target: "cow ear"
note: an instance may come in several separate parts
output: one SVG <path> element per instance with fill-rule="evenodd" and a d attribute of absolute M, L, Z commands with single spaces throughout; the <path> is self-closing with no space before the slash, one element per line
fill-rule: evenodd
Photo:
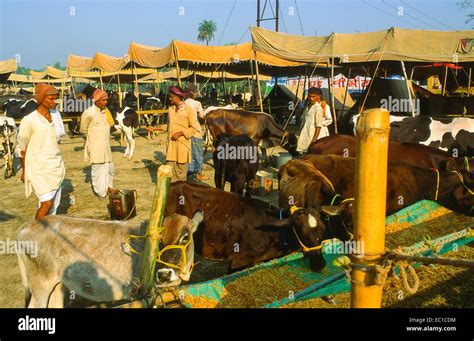
<path fill-rule="evenodd" d="M 325 214 L 329 216 L 336 216 L 341 214 L 343 210 L 346 206 L 346 204 L 342 204 L 344 205 L 332 205 L 334 206 L 325 205 L 321 207 L 321 211 Z"/>
<path fill-rule="evenodd" d="M 448 172 L 454 171 L 458 169 L 457 166 L 456 161 L 452 158 L 448 158 L 443 160 L 439 162 L 439 168 L 441 171 Z"/>
<path fill-rule="evenodd" d="M 255 228 L 257 230 L 265 232 L 273 232 L 277 231 L 282 228 L 286 228 L 290 226 L 290 222 L 289 219 L 280 219 L 282 220 L 277 220 L 271 223 L 272 224 L 267 224 L 261 225 Z"/>
<path fill-rule="evenodd" d="M 194 215 L 192 219 L 193 223 L 193 227 L 192 232 L 193 234 L 197 229 L 197 228 L 199 225 L 203 220 L 203 215 L 204 215 L 202 210 L 198 210 Z"/>

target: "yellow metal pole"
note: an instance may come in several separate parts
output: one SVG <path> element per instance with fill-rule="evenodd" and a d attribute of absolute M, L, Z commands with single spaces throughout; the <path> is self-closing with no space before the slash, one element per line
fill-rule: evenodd
<path fill-rule="evenodd" d="M 152 204 L 152 208 L 146 234 L 146 239 L 140 278 L 140 282 L 144 293 L 148 293 L 153 288 L 156 260 L 159 249 L 159 243 L 161 236 L 161 229 L 163 225 L 164 215 L 165 208 L 172 175 L 172 167 L 168 165 L 163 165 L 158 168 L 156 186 Z"/>
<path fill-rule="evenodd" d="M 388 146 L 390 125 L 389 120 L 389 111 L 382 109 L 371 109 L 362 113 L 357 123 L 356 130 L 356 155 L 354 233 L 354 240 L 360 243 L 360 247 L 363 251 L 363 255 L 352 255 L 352 263 L 362 263 L 368 268 L 380 263 L 380 256 L 385 252 L 385 224 L 387 180 Z M 383 287 L 374 283 L 374 272 L 364 270 L 358 267 L 354 267 L 351 274 L 352 278 L 351 295 L 351 308 L 380 308 Z"/>

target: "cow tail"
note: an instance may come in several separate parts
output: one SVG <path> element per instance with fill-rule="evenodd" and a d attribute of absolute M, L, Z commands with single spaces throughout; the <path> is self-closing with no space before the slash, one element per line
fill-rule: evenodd
<path fill-rule="evenodd" d="M 32 297 L 32 294 L 27 275 L 26 270 L 25 264 L 22 258 L 22 254 L 18 252 L 18 261 L 20 272 L 22 283 L 24 287 L 25 303 L 25 308 L 28 308 L 29 305 Z"/>

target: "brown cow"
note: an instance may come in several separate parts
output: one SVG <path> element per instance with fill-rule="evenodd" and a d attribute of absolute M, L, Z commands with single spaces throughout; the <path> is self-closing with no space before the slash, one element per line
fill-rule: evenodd
<path fill-rule="evenodd" d="M 391 214 L 422 199 L 435 200 L 437 188 L 437 175 L 436 171 L 408 165 L 400 162 L 390 162 L 388 166 L 387 189 L 387 204 L 386 211 L 387 215 Z M 453 159 L 448 159 L 440 162 L 439 167 L 439 184 L 437 202 L 442 205 L 457 212 L 466 213 L 471 212 L 474 204 L 474 175 L 463 169 L 459 169 Z M 355 159 L 342 157 L 334 155 L 305 155 L 300 159 L 309 161 L 332 182 L 336 192 L 345 198 L 354 198 L 355 168 Z M 458 172 L 462 177 L 462 182 L 458 175 L 453 172 Z"/>
<path fill-rule="evenodd" d="M 293 134 L 289 134 L 278 125 L 272 116 L 262 112 L 251 112 L 239 110 L 223 109 L 219 109 L 208 112 L 205 119 L 206 133 L 206 138 L 209 143 L 209 139 L 216 141 L 217 136 L 222 133 L 227 133 L 233 135 L 240 135 L 244 134 L 249 136 L 257 146 L 261 144 L 264 159 L 266 161 L 266 153 L 264 148 L 279 145 L 288 150 L 292 155 L 296 155 L 297 137 Z"/>
<path fill-rule="evenodd" d="M 329 238 L 325 225 L 320 216 L 322 212 L 329 214 L 337 214 L 338 207 L 317 207 L 306 209 L 298 209 L 291 214 L 288 210 L 283 210 L 256 199 L 244 197 L 207 186 L 189 182 L 178 182 L 171 184 L 170 191 L 165 212 L 165 216 L 176 214 L 193 217 L 196 211 L 203 210 L 203 221 L 194 233 L 188 229 L 177 229 L 173 234 L 175 240 L 180 239 L 176 236 L 193 235 L 194 247 L 195 252 L 205 257 L 213 259 L 226 259 L 230 261 L 230 271 L 234 271 L 251 266 L 259 262 L 282 256 L 298 250 L 301 246 L 296 238 L 295 232 L 305 246 L 311 247 L 320 245 L 323 240 Z M 309 251 L 310 263 L 313 270 L 319 271 L 326 265 L 320 249 Z M 177 277 L 172 275 L 173 268 L 159 271 L 160 280 L 166 282 L 169 277 Z"/>
<path fill-rule="evenodd" d="M 441 161 L 452 157 L 452 155 L 446 151 L 420 144 L 414 143 L 406 143 L 389 141 L 388 157 L 388 161 L 398 161 L 420 167 L 429 169 L 438 167 Z M 355 157 L 356 151 L 356 139 L 354 136 L 338 134 L 319 139 L 308 148 L 308 154 L 332 154 L 347 157 Z M 474 173 L 474 159 L 470 158 L 453 158 L 455 159 L 459 169 L 467 169 Z"/>

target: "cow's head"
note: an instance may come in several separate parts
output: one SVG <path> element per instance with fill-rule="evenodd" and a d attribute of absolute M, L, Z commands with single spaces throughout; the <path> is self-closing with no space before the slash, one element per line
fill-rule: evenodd
<path fill-rule="evenodd" d="M 455 201 L 452 203 L 448 201 L 448 206 L 452 206 L 449 204 L 454 204 L 454 209 L 455 209 L 464 213 L 474 214 L 474 174 L 464 167 L 459 167 L 456 163 L 454 159 L 449 158 L 440 162 L 439 167 L 440 172 L 449 175 L 449 182 L 453 183 L 450 187 L 448 183 L 448 185 L 451 190 L 451 195 L 448 200 Z"/>
<path fill-rule="evenodd" d="M 311 269 L 314 271 L 320 271 L 325 267 L 326 263 L 322 253 L 322 244 L 325 239 L 337 237 L 330 229 L 323 217 L 324 215 L 333 216 L 340 215 L 346 207 L 346 203 L 341 205 L 304 208 L 301 208 L 293 206 L 291 209 L 291 215 L 289 220 L 297 241 L 303 252 L 308 253 L 309 255 Z"/>
<path fill-rule="evenodd" d="M 160 287 L 176 286 L 180 284 L 181 280 L 188 281 L 190 277 L 194 261 L 194 249 L 193 234 L 203 219 L 203 215 L 202 211 L 197 211 L 191 220 L 183 215 L 174 214 L 165 218 L 164 227 L 160 244 L 160 249 L 158 257 L 158 267 L 156 277 L 156 285 Z"/>
<path fill-rule="evenodd" d="M 297 154 L 297 146 L 298 140 L 295 134 L 293 133 L 289 133 L 285 132 L 285 134 L 283 138 L 281 143 L 281 147 L 289 151 L 292 156 L 296 156 Z"/>

